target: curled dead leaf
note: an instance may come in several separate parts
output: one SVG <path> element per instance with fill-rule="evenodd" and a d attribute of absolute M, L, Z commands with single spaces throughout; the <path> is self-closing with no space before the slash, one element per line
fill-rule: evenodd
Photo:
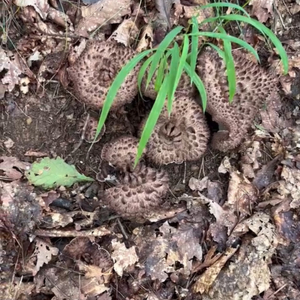
<path fill-rule="evenodd" d="M 114 24 L 122 22 L 122 16 L 129 15 L 131 11 L 130 7 L 131 3 L 131 0 L 124 0 L 121 2 L 108 0 L 104 0 L 93 4 L 89 6 L 83 7 L 81 9 L 82 13 L 82 17 L 83 17 L 77 25 L 75 30 L 75 34 L 82 36 L 87 37 L 90 32 L 94 31 L 97 27 L 102 26 L 105 24 Z"/>

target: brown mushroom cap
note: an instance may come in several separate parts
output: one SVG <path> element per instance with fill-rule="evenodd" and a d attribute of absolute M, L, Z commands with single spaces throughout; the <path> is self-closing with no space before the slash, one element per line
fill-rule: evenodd
<path fill-rule="evenodd" d="M 169 190 L 169 179 L 167 173 L 162 170 L 159 171 L 152 168 L 146 167 L 144 165 L 140 165 L 132 172 L 125 172 L 119 179 L 120 183 L 114 187 L 105 190 L 103 201 L 112 209 L 123 217 L 128 218 L 140 218 L 157 208 L 163 202 L 163 198 Z"/>
<path fill-rule="evenodd" d="M 125 46 L 114 41 L 105 42 L 97 41 L 93 41 L 88 43 L 85 49 L 75 63 L 67 70 L 69 78 L 73 84 L 75 94 L 82 102 L 95 109 L 99 109 L 103 107 L 104 101 L 110 87 L 116 76 L 121 69 L 128 61 L 134 57 L 135 51 Z M 137 78 L 138 66 L 129 73 L 120 88 L 113 102 L 111 109 L 115 110 L 127 103 L 130 103 L 138 92 Z"/>
<path fill-rule="evenodd" d="M 219 124 L 220 130 L 212 136 L 212 147 L 221 151 L 225 151 L 236 148 L 241 142 L 250 126 L 257 112 L 265 102 L 268 102 L 272 94 L 276 89 L 276 79 L 256 64 L 245 57 L 241 51 L 233 54 L 235 63 L 236 75 L 236 93 L 232 102 L 233 103 L 229 103 L 229 93 L 225 65 L 223 61 L 214 51 L 206 50 L 198 58 L 197 72 L 202 79 L 206 89 L 208 98 L 207 105 L 207 112 L 211 115 L 213 120 Z"/>
<path fill-rule="evenodd" d="M 177 163 L 179 164 L 185 161 L 191 161 L 199 159 L 206 150 L 209 137 L 209 129 L 206 122 L 204 113 L 199 105 L 190 97 L 182 95 L 182 96 L 176 98 L 173 104 L 171 115 L 169 118 L 166 106 L 164 107 L 159 117 L 156 125 L 148 142 L 147 153 L 147 157 L 155 163 L 159 165 L 164 164 Z M 141 133 L 147 119 L 146 117 L 141 126 Z"/>
<path fill-rule="evenodd" d="M 123 136 L 116 139 L 104 145 L 101 154 L 101 158 L 106 161 L 110 163 L 117 168 L 125 171 L 132 168 L 136 157 L 138 146 L 139 141 L 137 138 L 130 136 Z"/>

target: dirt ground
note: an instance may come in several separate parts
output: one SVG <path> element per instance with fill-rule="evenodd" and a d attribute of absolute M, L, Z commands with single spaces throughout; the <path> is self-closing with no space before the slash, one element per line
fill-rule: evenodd
<path fill-rule="evenodd" d="M 111 182 L 98 179 L 114 169 L 101 160 L 100 154 L 104 144 L 124 135 L 138 136 L 139 125 L 152 108 L 151 100 L 144 101 L 138 96 L 126 106 L 121 116 L 109 115 L 104 136 L 92 146 L 82 138 L 83 125 L 88 115 L 98 118 L 100 114 L 76 100 L 62 72 L 69 63 L 64 57 L 53 75 L 45 59 L 62 40 L 61 35 L 71 29 L 71 46 L 88 37 L 82 28 L 101 24 L 80 23 L 85 19 L 77 17 L 75 11 L 90 1 L 70 1 L 74 6 L 64 6 L 61 1 L 42 1 L 45 5 L 17 7 L 18 1 L 5 1 L 1 5 L 2 19 L 6 21 L 6 27 L 1 26 L 3 51 L 0 57 L 0 201 L 0 300 L 123 299 L 223 299 L 300 300 L 300 143 L 299 110 L 300 88 L 300 33 L 299 29 L 300 5 L 295 1 L 254 1 L 245 8 L 254 17 L 273 29 L 286 49 L 290 66 L 288 74 L 279 78 L 279 98 L 259 113 L 243 142 L 238 148 L 225 153 L 209 148 L 199 161 L 161 166 L 170 176 L 170 189 L 159 212 L 143 223 L 120 217 L 102 201 L 104 191 L 112 186 Z M 76 183 L 72 186 L 46 190 L 30 185 L 24 174 L 27 167 L 43 157 L 61 157 L 81 173 L 94 179 L 92 183 Z M 133 8 L 99 31 L 106 39 L 126 17 L 149 23 L 155 9 L 154 1 L 143 1 L 145 13 L 141 19 Z M 276 52 L 264 45 L 262 36 L 252 32 L 247 41 L 253 40 L 264 64 L 280 74 Z M 9 82 L 5 81 L 8 73 L 14 74 L 19 67 L 21 71 L 17 80 L 12 74 Z M 62 27 L 58 18 L 68 17 L 68 28 Z M 7 67 L 7 61 L 17 63 L 17 55 L 25 60 L 16 67 L 12 63 Z M 181 5 L 187 7 L 200 1 L 181 1 Z M 216 124 L 209 122 L 211 133 L 217 130 Z M 176 15 L 172 9 L 172 25 L 176 26 Z M 36 60 L 31 57 L 37 52 L 43 57 Z M 189 18 L 187 13 L 181 18 L 184 23 Z M 146 159 L 147 167 L 157 167 Z M 127 1 L 133 5 L 138 6 L 139 1 Z M 46 65 L 47 75 L 40 75 Z M 108 8 L 111 4 L 108 0 L 104 3 Z M 154 33 L 158 36 L 162 33 L 157 29 Z M 47 19 L 42 18 L 43 14 L 49 14 Z M 66 13 L 61 7 L 69 9 Z"/>

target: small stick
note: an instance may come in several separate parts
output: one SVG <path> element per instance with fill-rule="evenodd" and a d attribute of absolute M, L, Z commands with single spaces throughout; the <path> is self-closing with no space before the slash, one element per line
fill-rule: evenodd
<path fill-rule="evenodd" d="M 126 240 L 128 240 L 129 237 L 128 236 L 121 222 L 119 216 L 117 219 L 118 224 L 123 235 Z"/>
<path fill-rule="evenodd" d="M 283 20 L 280 13 L 279 12 L 275 4 L 274 7 L 276 11 L 276 12 L 278 15 L 283 28 L 283 29 L 287 29 L 286 28 L 284 24 Z"/>
<path fill-rule="evenodd" d="M 87 127 L 90 117 L 90 115 L 88 112 L 87 117 L 85 123 L 83 127 L 82 133 L 79 141 L 72 151 L 67 157 L 71 155 L 77 151 L 80 147 L 82 144 L 84 140 Z"/>

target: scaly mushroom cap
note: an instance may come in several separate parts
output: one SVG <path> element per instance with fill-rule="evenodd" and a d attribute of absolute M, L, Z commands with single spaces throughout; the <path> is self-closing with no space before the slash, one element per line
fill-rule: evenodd
<path fill-rule="evenodd" d="M 101 154 L 101 158 L 106 161 L 110 163 L 114 166 L 124 171 L 128 170 L 133 168 L 133 166 L 136 156 L 139 142 L 137 138 L 130 136 L 123 136 L 116 139 L 109 143 L 105 144 L 102 150 Z"/>
<path fill-rule="evenodd" d="M 68 68 L 68 75 L 70 80 L 73 84 L 75 94 L 82 102 L 95 109 L 100 109 L 103 107 L 104 101 L 110 87 L 116 76 L 121 69 L 128 61 L 134 57 L 135 51 L 125 46 L 114 41 L 106 42 L 94 41 L 88 43 L 85 49 L 77 60 L 72 66 Z M 120 88 L 112 104 L 111 109 L 115 110 L 127 103 L 131 102 L 138 92 L 137 78 L 138 66 L 129 73 Z"/>
<path fill-rule="evenodd" d="M 276 89 L 276 79 L 256 64 L 245 57 L 242 52 L 233 53 L 235 63 L 236 77 L 236 93 L 231 104 L 229 101 L 229 95 L 225 64 L 215 51 L 206 50 L 198 58 L 197 72 L 202 79 L 206 89 L 208 98 L 207 105 L 207 112 L 211 115 L 213 120 L 219 124 L 220 130 L 212 136 L 212 147 L 221 151 L 225 151 L 236 148 L 241 142 L 250 126 L 257 112 L 262 105 L 270 100 L 272 94 Z"/>
<path fill-rule="evenodd" d="M 119 184 L 114 187 L 105 190 L 103 200 L 110 208 L 125 218 L 141 218 L 160 206 L 163 202 L 163 197 L 167 194 L 169 187 L 169 179 L 167 174 L 164 170 L 159 171 L 152 168 L 146 167 L 144 165 L 140 165 L 132 172 L 126 172 L 121 175 L 119 179 Z"/>
<path fill-rule="evenodd" d="M 209 129 L 206 122 L 204 113 L 199 105 L 190 97 L 183 95 L 174 100 L 170 118 L 166 107 L 164 107 L 159 117 L 156 125 L 148 142 L 147 153 L 148 158 L 158 165 L 165 164 L 175 163 L 179 164 L 185 161 L 191 161 L 199 159 L 206 150 L 209 137 Z M 145 118 L 141 126 L 141 133 L 147 119 Z"/>

